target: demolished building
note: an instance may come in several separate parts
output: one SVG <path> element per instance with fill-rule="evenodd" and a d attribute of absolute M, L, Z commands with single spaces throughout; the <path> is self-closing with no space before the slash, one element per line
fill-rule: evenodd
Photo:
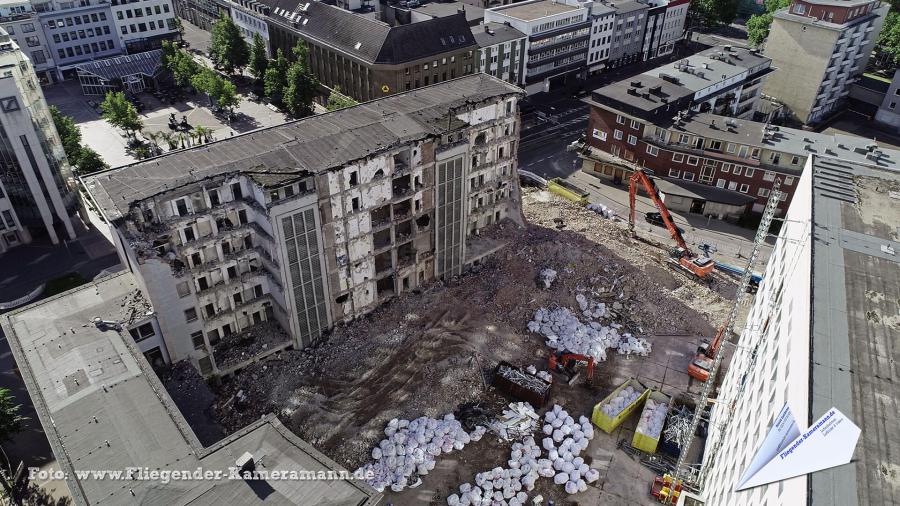
<path fill-rule="evenodd" d="M 113 237 L 118 253 L 156 309 L 164 350 L 141 350 L 162 355 L 167 362 L 189 359 L 205 374 L 228 374 L 281 349 L 308 346 L 335 324 L 364 315 L 386 300 L 440 278 L 456 275 L 503 245 L 479 235 L 481 228 L 508 218 L 522 222 L 516 160 L 519 129 L 518 102 L 523 90 L 486 75 L 465 77 L 337 111 L 268 128 L 91 175 L 81 180 L 90 200 Z"/>

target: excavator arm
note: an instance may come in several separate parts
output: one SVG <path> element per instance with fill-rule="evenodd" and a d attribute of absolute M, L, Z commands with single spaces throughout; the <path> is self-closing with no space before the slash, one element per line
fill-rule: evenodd
<path fill-rule="evenodd" d="M 666 227 L 678 247 L 689 253 L 690 256 L 693 256 L 672 218 L 665 204 L 660 198 L 654 184 L 643 170 L 635 170 L 632 175 L 629 184 L 629 203 L 630 207 L 629 222 L 629 230 L 634 235 L 635 211 L 635 201 L 638 182 L 642 184 L 659 212 Z"/>

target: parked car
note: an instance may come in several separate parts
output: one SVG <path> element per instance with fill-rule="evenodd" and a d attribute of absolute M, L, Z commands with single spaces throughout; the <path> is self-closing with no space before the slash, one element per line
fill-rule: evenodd
<path fill-rule="evenodd" d="M 665 223 L 662 218 L 661 214 L 658 212 L 648 212 L 645 216 L 645 220 L 649 223 L 661 227 L 665 227 Z M 677 229 L 681 235 L 684 235 L 684 229 L 676 225 Z"/>

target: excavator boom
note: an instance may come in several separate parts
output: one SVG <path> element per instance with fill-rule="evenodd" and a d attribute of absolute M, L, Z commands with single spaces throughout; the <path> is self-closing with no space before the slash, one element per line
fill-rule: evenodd
<path fill-rule="evenodd" d="M 638 183 L 641 183 L 650 197 L 660 214 L 665 225 L 676 244 L 692 257 L 695 256 L 690 251 L 683 237 L 674 222 L 665 204 L 659 196 L 655 186 L 643 170 L 636 170 L 632 175 L 629 182 L 629 201 L 630 205 L 629 222 L 629 228 L 632 234 L 634 233 L 635 213 L 635 201 Z"/>

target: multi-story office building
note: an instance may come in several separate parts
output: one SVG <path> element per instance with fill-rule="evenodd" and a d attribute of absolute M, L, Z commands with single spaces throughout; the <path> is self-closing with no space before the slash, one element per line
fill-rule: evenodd
<path fill-rule="evenodd" d="M 836 506 L 896 503 L 897 486 L 889 478 L 900 443 L 897 436 L 895 400 L 900 397 L 900 387 L 896 381 L 897 303 L 900 298 L 900 245 L 896 232 L 900 209 L 890 189 L 900 186 L 897 165 L 847 159 L 820 151 L 808 157 L 802 176 L 795 182 L 793 202 L 785 218 L 766 267 L 764 280 L 760 285 L 724 376 L 711 416 L 703 463 L 702 499 L 707 505 Z M 834 406 L 862 429 L 851 463 L 737 492 L 736 487 L 785 405 L 789 406 L 801 434 Z M 821 455 L 832 450 L 820 448 Z"/>
<path fill-rule="evenodd" d="M 121 45 L 127 53 L 143 52 L 159 48 L 162 40 L 173 40 L 177 35 L 177 28 L 174 9 L 171 0 L 111 0 L 111 10 Z"/>
<path fill-rule="evenodd" d="M 55 64 L 52 51 L 48 43 L 39 19 L 30 0 L 13 0 L 0 4 L 0 25 L 30 59 L 39 78 L 44 83 L 55 82 L 55 75 L 53 71 Z"/>
<path fill-rule="evenodd" d="M 587 62 L 589 74 L 600 71 L 606 67 L 605 63 L 608 59 L 615 27 L 615 22 L 616 10 L 612 7 L 599 2 L 594 2 L 590 7 L 590 17 L 592 22 Z"/>
<path fill-rule="evenodd" d="M 611 47 L 607 65 L 611 67 L 622 66 L 637 61 L 641 61 L 644 41 L 644 33 L 647 23 L 647 14 L 649 7 L 646 3 L 642 3 L 635 0 L 613 0 L 608 3 L 616 9 L 616 15 Z"/>
<path fill-rule="evenodd" d="M 643 60 L 647 60 L 668 55 L 674 51 L 675 43 L 682 39 L 685 21 L 690 4 L 689 0 L 648 0 L 649 8 L 647 16 L 647 25 L 645 29 L 644 42 L 642 49 Z"/>
<path fill-rule="evenodd" d="M 360 316 L 398 293 L 408 292 L 435 279 L 454 275 L 503 245 L 479 231 L 506 218 L 521 221 L 515 156 L 519 127 L 517 101 L 522 89 L 480 73 L 330 113 L 254 132 L 89 176 L 83 181 L 97 208 L 108 221 L 121 257 L 153 304 L 170 361 L 191 359 L 204 374 L 233 372 L 252 360 L 290 346 L 305 347 L 336 323 Z"/>
<path fill-rule="evenodd" d="M 102 0 L 85 0 L 78 3 L 52 0 L 34 4 L 49 44 L 57 66 L 56 71 L 60 79 L 66 76 L 75 77 L 75 64 L 122 53 L 122 48 L 114 18 L 111 12 L 109 2 Z"/>
<path fill-rule="evenodd" d="M 890 5 L 872 0 L 857 0 L 836 2 L 827 0 L 796 0 L 787 8 L 775 13 L 764 53 L 782 70 L 766 82 L 764 93 L 776 99 L 784 105 L 785 111 L 796 121 L 813 124 L 828 118 L 844 104 L 855 79 L 863 73 Z"/>
<path fill-rule="evenodd" d="M 228 2 L 230 16 L 241 32 L 248 44 L 252 45 L 254 36 L 258 34 L 265 43 L 267 54 L 269 50 L 269 41 L 268 24 L 266 19 L 271 11 L 270 7 L 256 0 L 239 0 L 236 2 Z"/>
<path fill-rule="evenodd" d="M 227 0 L 176 0 L 174 4 L 177 16 L 205 30 L 211 30 L 216 21 L 220 18 L 222 14 L 228 14 L 229 10 Z"/>
<path fill-rule="evenodd" d="M 71 187 L 71 172 L 42 93 L 38 79 L 29 60 L 10 38 L 0 29 L 0 191 L 0 253 L 13 246 L 30 242 L 34 237 L 45 236 L 55 244 L 62 240 L 74 239 L 76 235 L 74 223 L 78 197 Z"/>
<path fill-rule="evenodd" d="M 526 35 L 511 26 L 497 23 L 487 23 L 473 28 L 473 34 L 478 45 L 478 70 L 508 82 L 521 86 L 524 73 L 524 62 L 525 46 L 527 39 Z"/>
<path fill-rule="evenodd" d="M 588 6 L 572 2 L 572 6 L 562 1 L 549 0 L 528 0 L 518 3 L 487 9 L 485 13 L 485 22 L 506 23 L 528 36 L 525 48 L 525 65 L 524 82 L 526 91 L 530 94 L 549 90 L 552 82 L 562 82 L 568 77 L 585 71 L 592 24 Z"/>

